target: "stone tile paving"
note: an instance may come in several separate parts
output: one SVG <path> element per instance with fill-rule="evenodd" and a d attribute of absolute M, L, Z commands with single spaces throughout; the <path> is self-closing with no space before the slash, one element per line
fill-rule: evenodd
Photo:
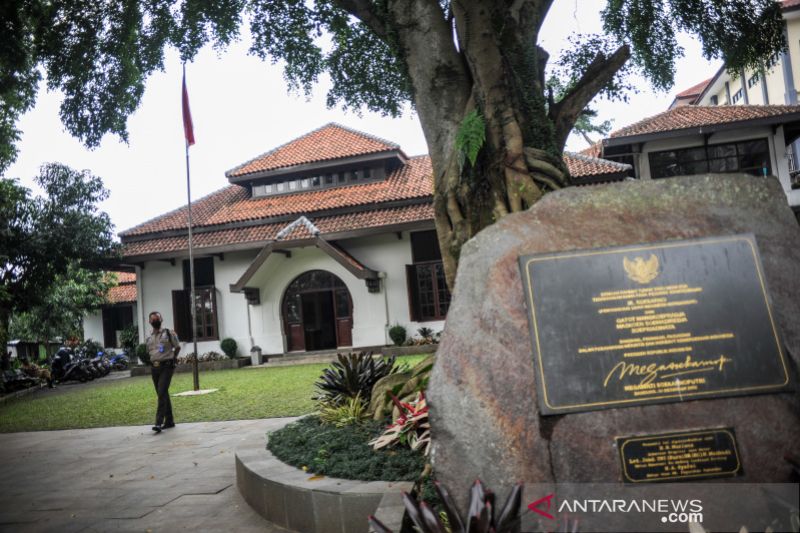
<path fill-rule="evenodd" d="M 292 419 L 265 419 L 181 424 L 156 436 L 148 427 L 141 426 L 0 434 L 0 532 L 80 532 L 130 531 L 147 532 L 191 530 L 195 531 L 280 532 L 284 530 L 265 521 L 248 506 L 236 489 L 234 449 L 248 435 L 261 434 L 281 426 Z"/>

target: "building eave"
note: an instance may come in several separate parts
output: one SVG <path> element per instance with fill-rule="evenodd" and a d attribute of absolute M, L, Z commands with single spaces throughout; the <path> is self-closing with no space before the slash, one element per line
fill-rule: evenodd
<path fill-rule="evenodd" d="M 297 174 L 305 174 L 311 171 L 332 171 L 360 164 L 384 161 L 396 162 L 403 165 L 408 159 L 402 151 L 398 149 L 384 151 L 347 157 L 306 163 L 244 174 L 235 174 L 235 171 L 229 171 L 225 174 L 231 184 L 237 184 L 248 183 L 255 180 Z"/>
<path fill-rule="evenodd" d="M 612 137 L 603 140 L 604 147 L 612 147 L 649 142 L 656 140 L 666 139 L 696 135 L 704 135 L 718 132 L 764 126 L 775 126 L 800 121 L 800 112 L 731 122 L 686 128 L 674 129 L 649 133 L 638 134 L 626 136 Z"/>
<path fill-rule="evenodd" d="M 433 219 L 430 219 L 361 229 L 327 233 L 324 235 L 326 240 L 334 241 L 408 231 L 415 231 L 431 229 L 435 228 Z M 209 256 L 232 252 L 255 250 L 263 249 L 271 240 L 255 240 L 244 242 L 198 248 L 194 249 L 195 257 Z M 147 261 L 161 261 L 188 258 L 188 249 L 184 249 L 167 252 L 160 252 L 147 254 L 124 256 L 119 264 L 123 266 L 130 266 L 140 265 Z M 282 241 L 280 248 L 311 246 L 313 245 L 312 239 L 302 239 L 298 240 Z"/>
<path fill-rule="evenodd" d="M 302 214 L 309 217 L 318 218 L 366 212 L 429 203 L 433 201 L 432 195 L 373 204 L 367 204 L 323 210 L 306 213 L 291 213 L 278 216 L 197 227 L 193 227 L 193 234 L 197 234 L 235 229 L 239 229 L 284 222 L 290 222 L 298 218 Z M 165 238 L 186 236 L 188 232 L 183 228 L 121 237 L 122 244 Z"/>

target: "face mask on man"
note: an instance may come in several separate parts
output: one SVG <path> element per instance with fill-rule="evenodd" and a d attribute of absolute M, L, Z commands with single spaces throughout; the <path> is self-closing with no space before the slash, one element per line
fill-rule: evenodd
<path fill-rule="evenodd" d="M 155 319 L 151 321 L 151 325 L 152 325 L 154 329 L 160 329 L 161 325 L 161 320 Z"/>

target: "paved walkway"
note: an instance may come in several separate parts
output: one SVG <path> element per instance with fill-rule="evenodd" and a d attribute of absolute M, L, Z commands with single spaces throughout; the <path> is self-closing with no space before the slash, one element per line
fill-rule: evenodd
<path fill-rule="evenodd" d="M 247 505 L 235 487 L 234 449 L 246 435 L 260 434 L 285 424 L 289 419 L 266 419 L 262 420 L 215 422 L 183 424 L 156 435 L 146 426 L 0 434 L 0 531 L 26 532 L 31 531 L 86 532 L 125 531 L 152 532 L 187 530 L 279 533 L 285 531 L 266 522 Z"/>

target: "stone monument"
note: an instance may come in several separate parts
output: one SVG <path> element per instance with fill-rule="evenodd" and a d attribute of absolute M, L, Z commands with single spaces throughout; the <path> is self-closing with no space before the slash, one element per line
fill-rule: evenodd
<path fill-rule="evenodd" d="M 534 483 L 569 482 L 632 483 L 655 480 L 710 479 L 776 483 L 790 481 L 791 467 L 784 454 L 800 455 L 800 401 L 794 385 L 800 350 L 800 228 L 776 179 L 737 175 L 709 175 L 571 188 L 550 194 L 528 211 L 506 217 L 467 242 L 462 251 L 456 286 L 429 388 L 434 445 L 433 462 L 437 478 L 460 496 L 477 477 L 502 494 L 515 481 Z M 659 443 L 691 447 L 703 460 L 677 466 L 643 467 Z"/>

